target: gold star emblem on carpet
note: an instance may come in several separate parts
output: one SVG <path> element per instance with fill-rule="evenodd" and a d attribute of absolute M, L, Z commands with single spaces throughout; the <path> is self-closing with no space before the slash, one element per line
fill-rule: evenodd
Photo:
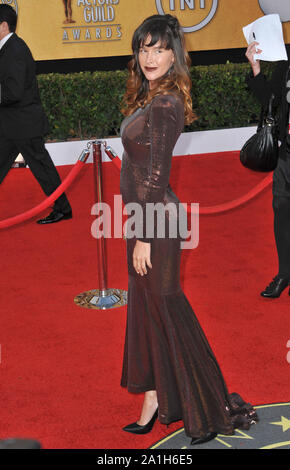
<path fill-rule="evenodd" d="M 286 430 L 290 429 L 290 419 L 286 418 L 283 416 L 281 416 L 281 421 L 279 422 L 273 422 L 269 424 L 280 426 L 282 426 L 283 432 L 288 431 Z"/>
<path fill-rule="evenodd" d="M 152 445 L 150 449 L 195 449 L 199 448 L 208 449 L 276 449 L 281 448 L 286 449 L 290 449 L 290 402 L 286 403 L 278 403 L 261 405 L 255 406 L 259 417 L 259 422 L 246 431 L 235 429 L 234 435 L 225 435 L 219 434 L 212 440 L 207 443 L 195 446 L 190 446 L 190 439 L 185 433 L 183 428 L 179 429 Z"/>

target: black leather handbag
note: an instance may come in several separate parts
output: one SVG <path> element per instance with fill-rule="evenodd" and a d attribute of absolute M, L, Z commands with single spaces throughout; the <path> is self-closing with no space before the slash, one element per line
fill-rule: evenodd
<path fill-rule="evenodd" d="M 277 167 L 279 149 L 278 140 L 278 132 L 277 123 L 273 115 L 273 106 L 274 95 L 272 94 L 269 101 L 267 109 L 262 108 L 259 124 L 256 132 L 243 146 L 240 152 L 240 162 L 247 168 L 255 171 L 268 172 L 272 171 Z"/>

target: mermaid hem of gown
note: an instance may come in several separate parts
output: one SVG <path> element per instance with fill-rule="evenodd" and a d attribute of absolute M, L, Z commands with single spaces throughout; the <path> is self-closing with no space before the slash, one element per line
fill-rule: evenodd
<path fill-rule="evenodd" d="M 141 393 L 151 390 L 157 390 L 159 413 L 159 421 L 163 424 L 169 424 L 179 420 L 183 421 L 186 434 L 191 437 L 204 437 L 210 432 L 217 432 L 224 435 L 233 434 L 236 428 L 249 429 L 250 425 L 259 420 L 253 406 L 246 402 L 236 393 L 229 394 L 219 366 L 203 331 L 183 291 L 173 294 L 163 295 L 145 290 L 142 280 L 129 275 L 127 323 L 121 386 L 127 388 L 130 393 Z"/>

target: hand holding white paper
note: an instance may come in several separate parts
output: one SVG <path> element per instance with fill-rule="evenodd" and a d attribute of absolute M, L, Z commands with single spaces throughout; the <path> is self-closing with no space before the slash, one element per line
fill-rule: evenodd
<path fill-rule="evenodd" d="M 283 37 L 282 23 L 278 14 L 270 14 L 262 17 L 247 26 L 243 27 L 243 32 L 248 44 L 252 43 L 253 41 L 257 41 L 259 44 L 258 48 L 263 51 L 259 54 L 255 54 L 254 57 L 255 60 L 273 61 L 288 60 L 287 54 Z"/>

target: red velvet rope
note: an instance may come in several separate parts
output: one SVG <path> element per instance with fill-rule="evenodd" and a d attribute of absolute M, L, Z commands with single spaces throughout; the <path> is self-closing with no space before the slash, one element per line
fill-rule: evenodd
<path fill-rule="evenodd" d="M 242 205 L 252 199 L 261 192 L 271 183 L 272 179 L 272 173 L 265 178 L 256 186 L 244 195 L 234 200 L 219 205 L 204 207 L 199 207 L 199 215 L 213 214 L 225 212 Z M 121 163 L 120 159 L 115 157 L 116 158 L 112 158 L 112 162 L 120 171 Z M 187 212 L 191 214 L 191 208 L 190 203 L 187 207 Z M 197 212 L 193 210 L 193 214 Z M 109 154 L 107 155 L 111 158 Z"/>
<path fill-rule="evenodd" d="M 252 199 L 258 194 L 264 190 L 272 181 L 272 173 L 265 178 L 256 186 L 244 195 L 236 199 L 229 202 L 218 205 L 206 207 L 199 207 L 199 214 L 203 215 L 204 214 L 214 214 L 228 211 L 242 205 Z M 191 207 L 187 207 L 187 212 L 191 212 Z"/>
<path fill-rule="evenodd" d="M 70 172 L 63 181 L 54 192 L 41 203 L 33 208 L 23 213 L 7 219 L 0 221 L 0 229 L 7 228 L 25 221 L 33 217 L 41 212 L 52 204 L 71 184 L 78 174 L 79 174 L 85 163 L 85 161 L 78 160 Z"/>
<path fill-rule="evenodd" d="M 70 172 L 57 189 L 41 203 L 33 208 L 19 215 L 0 221 L 0 229 L 7 228 L 25 221 L 35 216 L 51 205 L 72 183 L 83 167 L 85 163 L 85 161 L 78 160 Z M 240 206 L 253 198 L 267 187 L 272 182 L 272 174 L 270 174 L 251 190 L 243 196 L 229 202 L 218 205 L 206 207 L 199 207 L 199 215 L 208 214 L 214 214 L 224 212 Z M 117 157 L 110 157 L 114 165 L 120 172 L 121 168 L 121 160 Z M 187 208 L 187 212 L 191 212 L 190 204 Z"/>

